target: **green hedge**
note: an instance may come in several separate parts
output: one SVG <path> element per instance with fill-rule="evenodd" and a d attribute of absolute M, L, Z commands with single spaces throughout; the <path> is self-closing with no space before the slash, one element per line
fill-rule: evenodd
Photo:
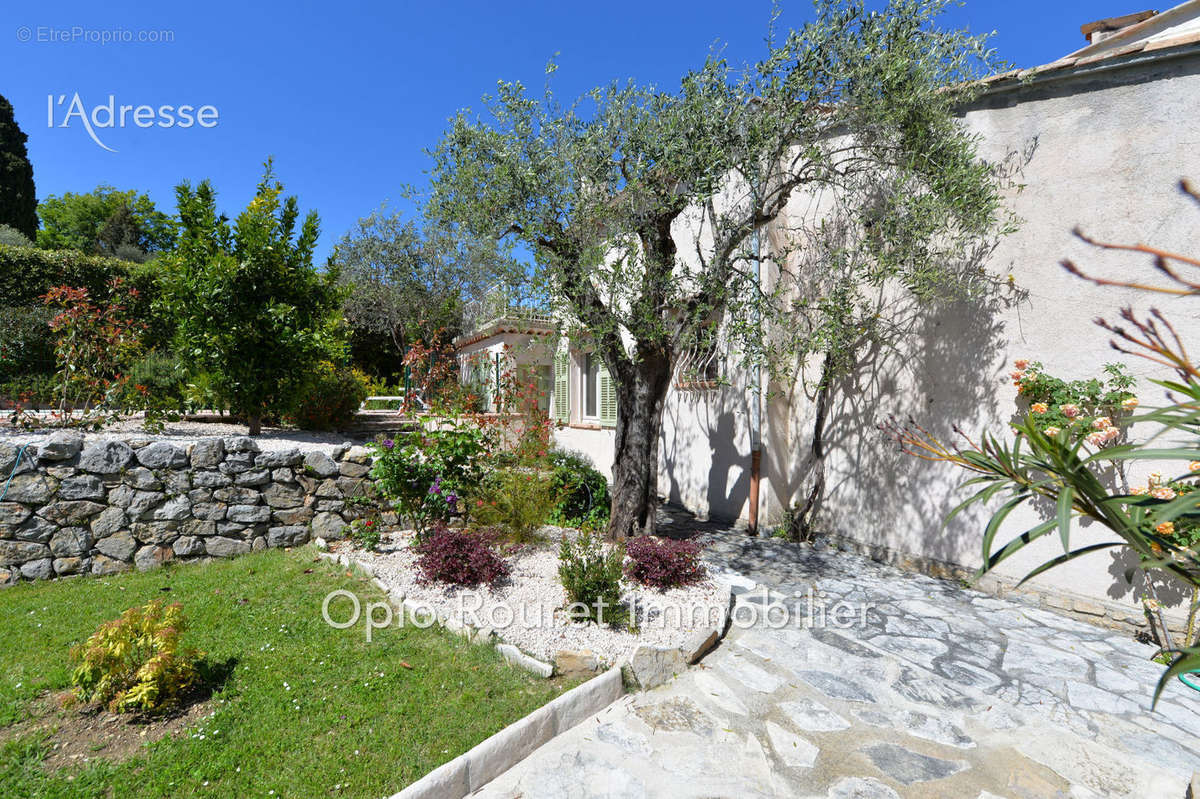
<path fill-rule="evenodd" d="M 40 304 L 38 298 L 54 286 L 64 285 L 87 288 L 93 295 L 102 294 L 105 286 L 112 277 L 130 278 L 134 264 L 116 259 L 89 255 L 74 250 L 42 250 L 37 248 L 0 245 L 0 307 Z"/>

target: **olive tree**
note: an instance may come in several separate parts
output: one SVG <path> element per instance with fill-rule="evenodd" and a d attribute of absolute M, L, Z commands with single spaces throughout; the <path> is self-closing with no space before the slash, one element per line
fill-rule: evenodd
<path fill-rule="evenodd" d="M 357 357 L 373 355 L 377 365 L 399 364 L 409 346 L 417 341 L 449 340 L 460 332 L 464 302 L 482 295 L 493 282 L 510 280 L 511 262 L 496 241 L 465 238 L 380 208 L 365 218 L 337 244 L 330 259 L 345 289 L 344 316 L 353 331 Z"/>
<path fill-rule="evenodd" d="M 829 386 L 834 371 L 853 360 L 853 343 L 872 322 L 857 297 L 889 282 L 924 293 L 947 281 L 939 259 L 995 227 L 999 206 L 994 176 L 975 158 L 974 139 L 953 119 L 953 108 L 973 91 L 971 79 L 994 65 L 984 39 L 935 26 L 945 0 L 892 0 L 883 12 L 870 12 L 860 0 L 821 0 L 812 23 L 768 38 L 764 59 L 741 69 L 713 55 L 671 90 L 622 82 L 597 88 L 570 105 L 530 95 L 520 83 L 501 82 L 481 113 L 459 112 L 434 153 L 429 213 L 471 231 L 512 239 L 532 255 L 532 275 L 588 335 L 618 386 L 610 536 L 623 537 L 654 530 L 658 447 L 665 398 L 680 354 L 723 325 L 736 352 L 748 362 L 778 364 L 823 354 L 829 366 L 819 379 Z M 801 195 L 834 197 L 838 222 L 808 226 L 796 237 L 788 202 Z M 760 239 L 771 240 L 769 270 L 761 269 Z"/>

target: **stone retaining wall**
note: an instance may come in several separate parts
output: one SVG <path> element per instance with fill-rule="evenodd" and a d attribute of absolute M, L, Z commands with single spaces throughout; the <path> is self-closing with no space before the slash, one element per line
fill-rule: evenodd
<path fill-rule="evenodd" d="M 290 450 L 262 452 L 251 437 L 204 438 L 186 447 L 144 439 L 106 440 L 84 447 L 81 434 L 59 431 L 39 446 L 29 445 L 18 460 L 19 446 L 0 442 L 0 491 L 9 482 L 0 505 L 0 584 L 86 573 L 105 575 L 127 570 L 153 568 L 171 560 L 231 556 L 265 548 L 299 545 L 314 537 L 339 539 L 350 521 L 376 511 L 369 449 L 341 445 L 332 452 Z"/>

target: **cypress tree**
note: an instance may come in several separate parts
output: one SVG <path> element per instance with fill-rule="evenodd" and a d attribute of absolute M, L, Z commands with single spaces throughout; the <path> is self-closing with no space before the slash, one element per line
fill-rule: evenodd
<path fill-rule="evenodd" d="M 7 225 L 19 231 L 31 240 L 35 239 L 38 225 L 36 210 L 37 206 L 32 164 L 29 160 L 26 147 L 27 136 L 20 128 L 15 119 L 13 107 L 7 99 L 0 95 L 0 225 Z"/>

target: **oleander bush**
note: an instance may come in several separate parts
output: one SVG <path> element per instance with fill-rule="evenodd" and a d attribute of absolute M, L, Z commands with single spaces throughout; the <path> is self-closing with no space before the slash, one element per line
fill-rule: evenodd
<path fill-rule="evenodd" d="M 103 705 L 112 712 L 161 712 L 180 705 L 189 690 L 200 684 L 200 653 L 180 646 L 180 638 L 187 626 L 181 603 L 166 605 L 162 600 L 154 600 L 144 606 L 128 609 L 117 619 L 105 623 L 82 645 L 72 650 L 72 659 L 78 664 L 72 673 L 71 680 L 75 700 Z"/>
<path fill-rule="evenodd" d="M 700 558 L 703 547 L 692 541 L 656 538 L 651 536 L 638 536 L 626 541 L 626 553 L 629 559 L 625 569 L 625 575 L 634 582 L 660 590 L 665 590 L 694 584 L 705 579 L 707 572 Z"/>
<path fill-rule="evenodd" d="M 621 602 L 621 588 L 622 568 L 625 552 L 621 543 L 606 546 L 599 534 L 585 530 L 574 540 L 564 537 L 560 546 L 559 576 L 567 595 L 568 611 L 574 621 L 588 621 L 616 626 L 627 624 L 629 620 L 628 608 Z"/>
<path fill-rule="evenodd" d="M 423 581 L 448 583 L 456 586 L 475 587 L 481 584 L 491 585 L 509 575 L 509 566 L 495 550 L 493 538 L 486 534 L 448 528 L 440 524 L 425 540 L 414 545 L 418 554 L 417 565 Z"/>

